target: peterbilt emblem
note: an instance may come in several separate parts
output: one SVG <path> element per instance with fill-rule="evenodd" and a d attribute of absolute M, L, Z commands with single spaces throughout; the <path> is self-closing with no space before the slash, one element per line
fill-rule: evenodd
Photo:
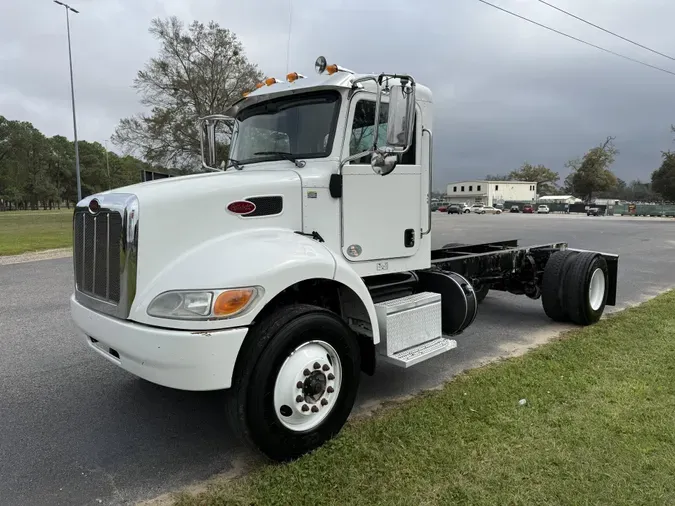
<path fill-rule="evenodd" d="M 98 200 L 99 199 L 92 199 L 89 204 L 88 209 L 91 214 L 97 214 L 100 210 L 100 204 Z"/>
<path fill-rule="evenodd" d="M 228 204 L 227 209 L 228 211 L 238 215 L 246 215 L 252 213 L 256 210 L 256 205 L 252 202 L 245 200 L 241 200 L 239 201 L 235 201 Z"/>

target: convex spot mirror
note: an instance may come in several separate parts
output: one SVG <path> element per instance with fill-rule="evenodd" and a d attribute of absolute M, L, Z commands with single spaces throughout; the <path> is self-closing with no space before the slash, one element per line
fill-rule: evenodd
<path fill-rule="evenodd" d="M 383 176 L 392 172 L 396 166 L 398 161 L 398 155 L 394 153 L 381 152 L 377 151 L 371 155 L 371 167 L 375 173 Z"/>

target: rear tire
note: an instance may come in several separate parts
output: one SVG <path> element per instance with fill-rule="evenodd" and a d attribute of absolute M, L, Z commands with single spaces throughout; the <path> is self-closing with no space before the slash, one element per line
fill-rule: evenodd
<path fill-rule="evenodd" d="M 565 306 L 566 298 L 564 282 L 571 263 L 576 255 L 576 253 L 568 250 L 562 250 L 554 253 L 550 256 L 546 264 L 543 275 L 541 292 L 543 309 L 548 317 L 557 322 L 569 322 L 570 319 Z"/>
<path fill-rule="evenodd" d="M 281 462 L 295 459 L 317 448 L 340 432 L 353 407 L 360 380 L 360 352 L 356 336 L 343 320 L 330 311 L 311 305 L 298 304 L 278 309 L 253 327 L 240 352 L 232 386 L 227 395 L 227 410 L 233 430 L 270 459 Z"/>
<path fill-rule="evenodd" d="M 589 252 L 583 252 L 576 256 L 566 275 L 564 283 L 564 291 L 566 298 L 567 312 L 571 321 L 578 325 L 590 325 L 595 323 L 601 318 L 606 304 L 608 292 L 608 268 L 606 260 L 600 254 Z"/>

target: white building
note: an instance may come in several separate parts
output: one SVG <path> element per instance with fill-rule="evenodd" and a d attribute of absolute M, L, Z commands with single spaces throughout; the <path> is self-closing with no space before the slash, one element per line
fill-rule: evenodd
<path fill-rule="evenodd" d="M 485 205 L 492 206 L 510 201 L 535 203 L 538 190 L 536 190 L 537 183 L 533 182 L 515 181 L 471 181 L 455 182 L 448 184 L 447 190 L 448 199 L 450 203 L 465 203 L 469 205 L 476 203 L 481 203 Z"/>
<path fill-rule="evenodd" d="M 582 200 L 573 196 L 569 195 L 551 195 L 549 196 L 543 196 L 538 198 L 538 203 L 545 204 L 561 203 L 568 204 L 581 203 Z"/>

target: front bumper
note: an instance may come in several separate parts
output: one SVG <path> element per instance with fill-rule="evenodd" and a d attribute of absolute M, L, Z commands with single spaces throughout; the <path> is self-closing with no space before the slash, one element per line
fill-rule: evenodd
<path fill-rule="evenodd" d="M 70 299 L 72 317 L 76 325 L 87 337 L 87 342 L 90 347 L 108 360 L 135 375 L 157 384 L 177 389 L 198 391 L 230 388 L 236 359 L 248 329 L 241 328 L 213 331 L 181 331 L 152 327 L 103 315 L 84 307 L 72 295 Z"/>

